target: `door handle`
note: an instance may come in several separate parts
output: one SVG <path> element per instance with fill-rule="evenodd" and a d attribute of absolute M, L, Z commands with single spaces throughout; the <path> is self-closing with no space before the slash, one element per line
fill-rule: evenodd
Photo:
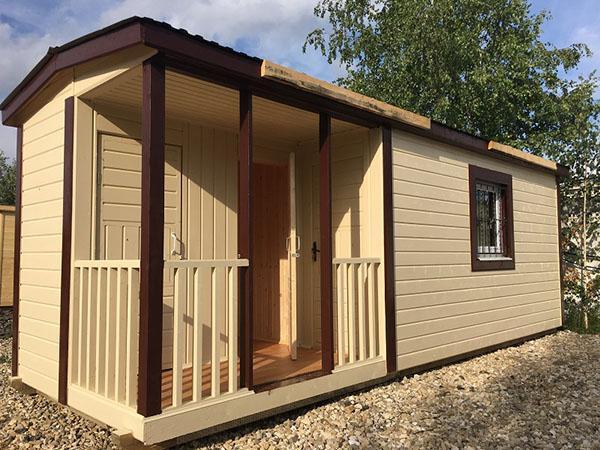
<path fill-rule="evenodd" d="M 315 241 L 313 241 L 312 248 L 311 247 L 312 257 L 313 261 L 316 262 L 317 260 L 317 253 L 320 253 L 320 251 L 317 247 L 317 242 Z"/>
<path fill-rule="evenodd" d="M 286 249 L 290 254 L 291 257 L 299 258 L 300 256 L 300 251 L 299 253 L 300 247 L 300 237 L 296 236 L 295 240 L 296 248 L 294 249 L 291 248 L 291 239 L 290 237 L 286 238 Z"/>
<path fill-rule="evenodd" d="M 174 232 L 171 233 L 172 244 L 171 255 L 173 256 L 178 255 L 182 256 L 182 252 L 181 251 L 177 251 L 176 248 L 177 244 L 181 242 L 177 236 L 178 235 Z"/>

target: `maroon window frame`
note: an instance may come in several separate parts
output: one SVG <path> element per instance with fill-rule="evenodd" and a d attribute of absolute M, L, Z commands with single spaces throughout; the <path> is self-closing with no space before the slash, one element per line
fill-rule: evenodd
<path fill-rule="evenodd" d="M 469 187 L 470 221 L 471 261 L 472 271 L 503 270 L 515 270 L 514 239 L 513 201 L 512 186 L 512 175 L 487 169 L 469 164 Z M 480 258 L 478 250 L 477 213 L 476 187 L 477 183 L 486 183 L 500 185 L 503 189 L 505 194 L 504 197 L 503 208 L 505 219 L 504 241 L 505 245 L 505 251 L 502 258 Z"/>

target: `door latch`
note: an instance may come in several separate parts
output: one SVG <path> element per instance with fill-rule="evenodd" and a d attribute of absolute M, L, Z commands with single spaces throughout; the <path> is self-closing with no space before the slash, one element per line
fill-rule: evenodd
<path fill-rule="evenodd" d="M 312 259 L 315 263 L 317 260 L 317 253 L 320 253 L 320 251 L 317 247 L 317 242 L 315 241 L 314 240 L 312 246 L 311 250 L 312 254 Z"/>

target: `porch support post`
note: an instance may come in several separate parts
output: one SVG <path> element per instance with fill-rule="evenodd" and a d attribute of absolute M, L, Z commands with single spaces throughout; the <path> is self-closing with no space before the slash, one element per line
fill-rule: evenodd
<path fill-rule="evenodd" d="M 321 326 L 322 334 L 321 338 L 322 364 L 322 370 L 324 374 L 331 373 L 334 367 L 333 305 L 332 266 L 332 207 L 331 184 L 331 116 L 325 113 L 321 113 L 319 118 L 320 184 L 320 241 L 321 249 L 320 253 L 321 259 Z"/>
<path fill-rule="evenodd" d="M 17 129 L 16 155 L 15 208 L 14 253 L 13 295 L 12 324 L 12 355 L 11 359 L 12 363 L 11 373 L 13 377 L 18 376 L 19 342 L 19 316 L 20 282 L 20 266 L 21 224 L 21 201 L 22 179 L 22 152 L 23 130 L 21 125 Z"/>
<path fill-rule="evenodd" d="M 164 150 L 165 130 L 165 69 L 160 57 L 154 57 L 143 62 L 142 103 L 142 163 L 140 265 L 139 356 L 137 412 L 145 417 L 161 413 L 162 323 L 163 283 L 164 199 L 164 174 L 165 154 Z"/>
<path fill-rule="evenodd" d="M 386 351 L 387 370 L 389 374 L 397 370 L 396 357 L 395 286 L 394 263 L 394 241 L 393 214 L 392 145 L 392 129 L 388 126 L 382 127 L 383 167 L 383 186 L 384 230 L 384 288 Z"/>
<path fill-rule="evenodd" d="M 560 280 L 559 279 L 561 306 L 561 327 L 565 327 L 565 313 L 564 290 L 564 267 L 562 239 L 562 207 L 561 188 L 560 183 L 561 179 L 560 175 L 556 175 L 556 186 L 557 208 L 557 228 L 559 256 L 559 274 Z"/>
<path fill-rule="evenodd" d="M 241 89 L 239 99 L 240 117 L 239 128 L 239 195 L 238 218 L 238 256 L 242 259 L 248 259 L 250 266 L 240 268 L 239 285 L 240 317 L 239 338 L 240 364 L 240 385 L 252 390 L 253 384 L 253 267 L 252 254 L 253 250 L 252 237 L 253 233 L 252 214 L 253 192 L 252 186 L 253 182 L 252 162 L 253 158 L 252 129 L 252 93 L 247 89 Z"/>
<path fill-rule="evenodd" d="M 63 175 L 63 206 L 61 275 L 59 353 L 59 376 L 58 399 L 61 404 L 67 404 L 69 335 L 69 319 L 71 276 L 72 215 L 73 195 L 73 154 L 74 132 L 74 108 L 75 100 L 72 96 L 65 99 L 64 146 Z"/>

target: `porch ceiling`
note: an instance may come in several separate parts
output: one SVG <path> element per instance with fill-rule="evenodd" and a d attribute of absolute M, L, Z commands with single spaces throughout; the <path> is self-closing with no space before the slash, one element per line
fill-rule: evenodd
<path fill-rule="evenodd" d="M 167 69 L 166 74 L 166 114 L 168 119 L 187 120 L 197 121 L 207 125 L 226 129 L 237 130 L 239 118 L 238 99 L 238 91 L 176 72 Z M 269 139 L 294 143 L 318 139 L 318 115 L 314 113 L 258 97 L 253 98 L 253 123 L 255 138 Z M 142 76 L 141 67 L 137 67 L 113 79 L 91 92 L 86 97 L 96 102 L 117 107 L 141 110 Z M 356 125 L 334 119 L 333 128 L 335 133 L 345 132 L 358 128 Z"/>

